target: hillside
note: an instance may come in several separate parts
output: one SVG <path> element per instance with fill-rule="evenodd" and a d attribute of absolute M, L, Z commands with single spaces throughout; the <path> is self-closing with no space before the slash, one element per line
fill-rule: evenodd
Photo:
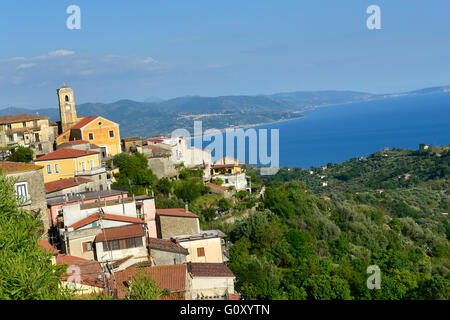
<path fill-rule="evenodd" d="M 163 101 L 156 99 L 149 99 L 150 102 L 139 102 L 131 100 L 121 100 L 111 103 L 86 103 L 77 105 L 77 112 L 79 116 L 101 115 L 119 123 L 121 127 L 121 136 L 125 137 L 138 135 L 144 137 L 162 134 L 168 134 L 174 130 L 180 128 L 193 129 L 193 120 L 202 120 L 204 129 L 222 129 L 234 126 L 256 125 L 301 117 L 301 112 L 305 110 L 320 106 L 357 102 L 378 99 L 386 99 L 409 95 L 431 94 L 449 91 L 449 87 L 436 87 L 403 93 L 379 95 L 361 92 L 345 91 L 306 91 L 279 93 L 271 95 L 202 97 L 198 96 L 186 96 Z M 52 121 L 59 121 L 58 106 L 54 107 L 38 109 L 8 108 L 0 110 L 0 115 L 23 113 L 38 113 L 42 115 L 49 116 Z"/>
<path fill-rule="evenodd" d="M 449 147 L 436 147 L 426 151 L 417 151 L 397 149 L 375 153 L 365 159 L 352 159 L 341 164 L 329 164 L 327 169 L 315 168 L 310 170 L 283 168 L 275 176 L 257 176 L 257 168 L 248 167 L 255 182 L 266 182 L 265 193 L 259 204 L 259 210 L 242 221 L 231 224 L 216 222 L 208 227 L 219 227 L 229 233 L 231 242 L 229 266 L 237 277 L 236 287 L 246 299 L 379 299 L 384 300 L 437 299 L 450 300 L 450 224 L 447 216 L 442 214 L 449 211 Z M 368 267 L 374 265 L 379 268 L 381 275 L 380 289 L 371 290 L 367 287 Z M 328 182 L 328 186 L 321 186 L 324 181 Z"/>

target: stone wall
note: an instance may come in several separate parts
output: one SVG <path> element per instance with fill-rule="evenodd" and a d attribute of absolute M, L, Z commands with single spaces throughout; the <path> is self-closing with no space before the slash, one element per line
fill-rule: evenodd
<path fill-rule="evenodd" d="M 7 176 L 12 178 L 17 179 L 16 183 L 26 183 L 29 200 L 23 204 L 23 208 L 30 211 L 34 214 L 39 214 L 44 228 L 44 233 L 47 234 L 49 228 L 50 222 L 48 214 L 45 189 L 43 173 L 43 169 L 36 170 L 9 174 Z"/>
<path fill-rule="evenodd" d="M 157 224 L 158 234 L 158 238 L 169 239 L 172 237 L 184 235 L 196 234 L 200 232 L 199 222 L 197 218 L 180 217 L 159 215 L 157 214 L 156 218 Z"/>
<path fill-rule="evenodd" d="M 179 253 L 160 250 L 155 249 L 151 249 L 150 253 L 153 259 L 153 261 L 154 265 L 158 266 L 159 265 L 166 265 L 181 264 L 185 262 L 186 262 L 186 255 L 184 254 Z"/>

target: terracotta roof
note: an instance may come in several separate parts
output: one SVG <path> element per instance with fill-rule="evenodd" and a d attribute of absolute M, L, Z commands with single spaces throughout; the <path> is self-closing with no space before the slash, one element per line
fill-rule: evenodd
<path fill-rule="evenodd" d="M 233 294 L 229 293 L 228 296 L 228 300 L 240 300 L 240 295 L 238 294 Z"/>
<path fill-rule="evenodd" d="M 127 142 L 133 141 L 142 140 L 141 137 L 135 136 L 136 137 L 131 137 L 123 138 L 122 141 Z"/>
<path fill-rule="evenodd" d="M 61 254 L 56 257 L 56 262 L 58 265 L 62 265 L 66 264 L 70 267 L 75 266 L 80 268 L 80 279 L 82 284 L 103 288 L 104 284 L 100 277 L 103 271 L 99 263 L 100 262 L 85 259 L 73 256 L 69 256 Z M 68 277 L 74 273 L 69 270 L 69 274 L 62 275 L 62 280 L 67 280 Z"/>
<path fill-rule="evenodd" d="M 78 177 L 76 178 L 72 178 L 62 179 L 46 183 L 45 184 L 45 193 L 49 193 L 69 188 L 77 186 L 86 183 L 93 181 L 91 180 L 86 178 Z"/>
<path fill-rule="evenodd" d="M 177 208 L 173 209 L 156 209 L 156 214 L 160 215 L 173 216 L 183 217 L 194 218 L 199 218 L 199 216 L 191 212 L 186 212 L 184 208 Z"/>
<path fill-rule="evenodd" d="M 14 115 L 10 115 L 0 116 L 0 124 L 6 124 L 11 123 L 28 121 L 35 120 L 42 120 L 49 119 L 49 117 L 45 116 L 26 114 L 16 114 Z"/>
<path fill-rule="evenodd" d="M 128 222 L 142 224 L 144 223 L 144 221 L 138 218 L 127 216 L 121 215 L 107 214 L 103 214 L 102 219 L 107 220 L 120 221 L 124 222 Z M 74 230 L 76 230 L 84 226 L 99 220 L 100 216 L 101 215 L 97 212 L 69 226 L 69 228 L 74 228 Z M 104 229 L 107 230 L 109 229 Z"/>
<path fill-rule="evenodd" d="M 234 275 L 230 269 L 226 265 L 222 263 L 194 263 L 190 262 L 188 265 L 188 270 L 193 277 L 234 277 Z"/>
<path fill-rule="evenodd" d="M 43 248 L 47 251 L 55 255 L 59 253 L 59 250 L 58 250 L 53 246 L 46 240 L 42 240 L 39 242 L 39 246 Z"/>
<path fill-rule="evenodd" d="M 90 143 L 88 141 L 82 140 L 73 140 L 71 141 L 65 142 L 66 144 L 75 145 Z"/>
<path fill-rule="evenodd" d="M 179 295 L 173 294 L 176 292 L 183 292 L 186 288 L 186 264 L 181 264 L 179 265 L 174 265 L 156 266 L 139 268 L 135 266 L 130 267 L 121 271 L 116 272 L 115 276 L 117 288 L 117 294 L 119 298 L 124 298 L 126 294 L 125 289 L 126 287 L 138 270 L 142 270 L 143 272 L 151 274 L 152 278 L 157 284 L 161 290 L 167 289 L 171 291 L 172 294 L 168 297 L 160 297 L 161 300 L 172 299 L 180 299 Z M 110 287 L 114 289 L 114 278 L 110 277 Z M 184 297 L 180 298 L 184 300 Z"/>
<path fill-rule="evenodd" d="M 225 191 L 228 190 L 226 187 L 221 186 L 214 184 L 210 182 L 207 182 L 206 185 L 213 188 L 217 188 Z"/>
<path fill-rule="evenodd" d="M 104 233 L 98 234 L 95 238 L 95 242 L 102 242 L 108 240 L 115 240 L 131 238 L 136 237 L 141 237 L 145 235 L 144 228 L 140 224 L 131 225 L 127 226 L 119 227 L 104 229 Z"/>
<path fill-rule="evenodd" d="M 184 254 L 187 255 L 189 254 L 189 251 L 181 246 L 181 245 L 175 243 L 170 240 L 166 239 L 152 238 L 148 238 L 149 247 L 152 249 L 166 251 Z"/>
<path fill-rule="evenodd" d="M 61 159 L 63 159 L 76 158 L 95 154 L 99 154 L 99 152 L 93 151 L 88 151 L 75 149 L 67 148 L 62 148 L 55 151 L 42 156 L 35 159 L 35 162 L 42 161 Z"/>
<path fill-rule="evenodd" d="M 70 128 L 71 129 L 80 129 L 82 128 L 97 118 L 99 117 L 97 116 L 92 116 L 90 117 L 85 117 Z"/>
<path fill-rule="evenodd" d="M 24 172 L 28 171 L 39 170 L 43 168 L 43 166 L 42 166 L 31 164 L 17 162 L 5 161 L 1 161 L 0 164 L 0 169 L 3 173 L 7 174 L 9 173 Z"/>

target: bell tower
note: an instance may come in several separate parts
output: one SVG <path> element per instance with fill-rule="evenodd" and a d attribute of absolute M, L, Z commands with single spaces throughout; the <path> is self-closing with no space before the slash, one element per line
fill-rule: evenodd
<path fill-rule="evenodd" d="M 61 88 L 57 89 L 57 93 L 58 97 L 61 124 L 62 132 L 64 132 L 74 125 L 78 122 L 74 98 L 73 91 L 69 86 L 63 85 Z"/>

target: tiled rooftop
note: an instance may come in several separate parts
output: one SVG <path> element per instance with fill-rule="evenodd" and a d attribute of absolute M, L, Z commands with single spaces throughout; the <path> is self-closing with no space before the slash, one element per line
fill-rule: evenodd
<path fill-rule="evenodd" d="M 90 155 L 99 154 L 99 152 L 93 151 L 88 151 L 75 149 L 67 148 L 62 148 L 42 156 L 36 158 L 35 161 L 36 162 L 52 160 L 63 159 L 77 158 Z"/>
<path fill-rule="evenodd" d="M 148 238 L 149 247 L 152 249 L 166 251 L 184 254 L 187 255 L 189 254 L 189 251 L 181 246 L 181 245 L 175 243 L 170 240 L 166 239 L 152 238 Z"/>
<path fill-rule="evenodd" d="M 143 220 L 138 218 L 127 216 L 121 215 L 107 214 L 103 214 L 101 219 L 108 220 L 126 222 L 141 224 L 145 223 L 144 222 Z M 69 226 L 69 228 L 73 228 L 75 230 L 99 220 L 100 218 L 100 213 L 97 212 Z M 104 229 L 107 230 L 109 229 Z"/>
<path fill-rule="evenodd" d="M 183 208 L 175 208 L 173 209 L 156 209 L 156 214 L 161 215 L 169 216 L 182 217 L 195 218 L 199 218 L 199 216 L 189 211 L 185 212 L 187 211 Z"/>
<path fill-rule="evenodd" d="M 80 177 L 76 177 L 78 178 L 72 178 L 62 179 L 46 183 L 45 184 L 45 192 L 47 193 L 51 193 L 57 191 L 62 190 L 80 185 L 86 183 L 91 182 L 92 180 Z"/>
<path fill-rule="evenodd" d="M 3 173 L 7 174 L 12 173 L 24 172 L 28 171 L 39 170 L 43 168 L 42 166 L 31 164 L 17 162 L 5 161 L 1 161 L 0 164 L 0 169 Z"/>
<path fill-rule="evenodd" d="M 116 283 L 114 283 L 114 278 L 110 277 L 110 287 L 113 288 L 117 287 L 117 293 L 119 298 L 124 298 L 126 294 L 125 289 L 129 281 L 132 281 L 134 276 L 138 270 L 142 270 L 143 272 L 151 274 L 152 278 L 157 284 L 161 290 L 167 289 L 171 291 L 171 295 L 167 297 L 160 297 L 160 300 L 170 299 L 172 300 L 179 299 L 184 300 L 184 295 L 182 298 L 175 292 L 183 292 L 186 288 L 186 264 L 182 264 L 180 265 L 176 265 L 156 266 L 139 268 L 136 266 L 132 266 L 124 270 L 115 273 L 115 277 Z"/>
<path fill-rule="evenodd" d="M 103 242 L 107 240 L 117 240 L 144 236 L 145 234 L 142 224 L 135 224 L 133 225 L 104 229 L 103 233 L 99 234 L 95 237 L 95 242 Z"/>
<path fill-rule="evenodd" d="M 10 115 L 0 116 L 0 124 L 4 124 L 20 122 L 36 120 L 42 120 L 49 119 L 49 117 L 45 116 L 26 114 L 17 114 L 13 115 Z"/>
<path fill-rule="evenodd" d="M 222 263 L 194 263 L 190 262 L 188 265 L 188 270 L 193 277 L 234 277 L 234 275 L 230 269 L 226 265 Z"/>

